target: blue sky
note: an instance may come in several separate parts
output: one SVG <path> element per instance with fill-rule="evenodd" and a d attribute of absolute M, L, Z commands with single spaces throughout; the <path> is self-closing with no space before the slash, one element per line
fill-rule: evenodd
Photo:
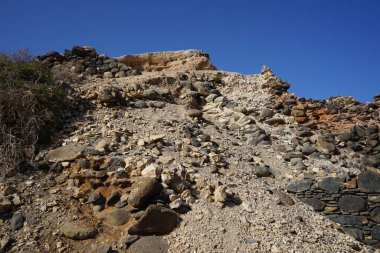
<path fill-rule="evenodd" d="M 34 54 L 41 54 L 49 50 L 61 51 L 74 45 L 90 45 L 96 47 L 99 52 L 114 56 L 125 54 L 167 50 L 190 49 L 202 49 L 210 54 L 213 62 L 219 69 L 250 74 L 259 72 L 262 65 L 268 65 L 278 76 L 292 84 L 291 91 L 299 96 L 315 98 L 325 98 L 335 95 L 352 95 L 360 101 L 371 101 L 373 95 L 380 92 L 380 0 L 374 0 L 243 0 L 239 1 L 219 0 L 111 0 L 75 0 L 56 1 L 48 0 L 0 0 L 0 26 L 2 34 L 0 41 L 0 51 L 12 51 L 21 48 L 29 48 Z"/>

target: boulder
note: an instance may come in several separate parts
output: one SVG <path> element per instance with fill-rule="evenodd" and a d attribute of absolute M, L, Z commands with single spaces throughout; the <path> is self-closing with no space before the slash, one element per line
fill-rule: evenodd
<path fill-rule="evenodd" d="M 160 194 L 161 188 L 162 188 L 160 183 L 154 178 L 142 178 L 133 184 L 130 194 L 128 198 L 128 203 L 134 207 L 139 208 L 143 208 L 147 206 L 153 197 L 154 197 Z"/>
<path fill-rule="evenodd" d="M 138 221 L 138 223 L 132 226 L 127 232 L 131 235 L 145 235 L 162 234 L 166 234 L 172 231 L 176 227 L 178 217 L 177 213 L 167 208 L 160 206 L 154 205 L 150 205 L 145 211 L 144 213 Z"/>

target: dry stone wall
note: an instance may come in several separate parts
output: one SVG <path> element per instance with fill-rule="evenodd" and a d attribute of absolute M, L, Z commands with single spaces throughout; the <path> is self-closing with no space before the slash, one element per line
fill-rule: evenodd
<path fill-rule="evenodd" d="M 332 177 L 327 177 L 319 181 L 309 179 L 305 179 L 293 182 L 287 188 L 288 192 L 296 194 L 299 199 L 309 205 L 316 211 L 321 212 L 330 219 L 342 225 L 343 230 L 358 240 L 370 245 L 380 244 L 380 174 L 370 171 L 364 171 L 356 177 L 352 177 L 348 181 L 344 182 Z"/>
<path fill-rule="evenodd" d="M 74 74 L 77 74 L 79 77 L 94 76 L 102 78 L 107 78 L 131 76 L 142 74 L 139 71 L 118 61 L 117 59 L 111 58 L 104 54 L 98 54 L 95 49 L 95 48 L 87 46 L 75 46 L 70 49 L 66 50 L 63 55 L 55 51 L 49 51 L 44 55 L 36 57 L 37 59 L 52 68 L 53 72 L 59 72 L 65 70 L 67 70 Z"/>

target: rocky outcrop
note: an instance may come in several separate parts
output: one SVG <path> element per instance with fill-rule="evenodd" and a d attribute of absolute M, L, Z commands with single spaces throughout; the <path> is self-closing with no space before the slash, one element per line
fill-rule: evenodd
<path fill-rule="evenodd" d="M 200 50 L 182 50 L 178 51 L 158 52 L 140 54 L 125 55 L 117 58 L 118 61 L 124 64 L 140 71 L 148 72 L 157 71 L 181 71 L 204 70 L 215 70 L 216 68 L 211 64 L 210 59 L 208 54 Z"/>
<path fill-rule="evenodd" d="M 24 174 L 22 180 L 16 177 L 0 181 L 0 251 L 7 246 L 10 252 L 27 251 L 32 247 L 41 252 L 141 252 L 150 251 L 186 252 L 190 249 L 197 252 L 236 252 L 242 250 L 248 252 L 372 252 L 369 246 L 380 247 L 379 142 L 378 95 L 372 103 L 363 104 L 350 97 L 334 97 L 324 100 L 300 98 L 287 92 L 290 86 L 265 66 L 259 74 L 247 75 L 214 70 L 207 53 L 195 50 L 128 55 L 117 58 L 100 55 L 92 47 L 74 47 L 62 54 L 50 52 L 38 59 L 56 71 L 67 70 L 77 78 L 66 82 L 69 98 L 81 105 L 80 110 L 67 114 L 60 130 L 53 139 L 55 143 L 35 156 L 39 170 Z M 327 219 L 314 211 L 326 215 Z"/>

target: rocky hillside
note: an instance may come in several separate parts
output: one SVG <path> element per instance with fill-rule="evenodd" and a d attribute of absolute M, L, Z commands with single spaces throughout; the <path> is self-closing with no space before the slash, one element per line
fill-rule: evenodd
<path fill-rule="evenodd" d="M 62 86 L 78 110 L 67 112 L 65 123 L 52 139 L 52 146 L 40 152 L 36 158 L 37 168 L 27 173 L 0 179 L 0 252 L 127 252 L 131 253 L 192 252 L 376 252 L 380 247 L 380 123 L 379 118 L 380 96 L 375 96 L 372 102 L 363 104 L 350 97 L 332 97 L 327 100 L 302 99 L 288 92 L 290 85 L 276 76 L 265 66 L 259 74 L 247 75 L 216 70 L 206 53 L 196 50 L 129 55 L 113 58 L 99 54 L 92 47 L 75 47 L 62 53 L 50 52 L 37 58 L 52 68 L 55 74 L 65 76 Z"/>

